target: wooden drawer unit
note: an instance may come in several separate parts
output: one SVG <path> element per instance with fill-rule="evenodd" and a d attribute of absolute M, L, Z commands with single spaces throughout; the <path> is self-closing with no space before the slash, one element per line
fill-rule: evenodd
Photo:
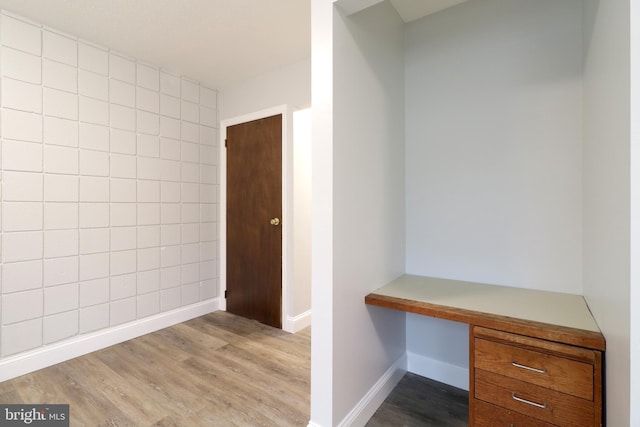
<path fill-rule="evenodd" d="M 557 427 L 552 424 L 539 420 L 537 420 L 523 414 L 493 405 L 480 400 L 475 400 L 474 404 L 475 410 L 475 427 Z"/>
<path fill-rule="evenodd" d="M 472 384 L 473 396 L 469 396 L 473 417 L 472 426 L 495 425 L 518 426 L 522 425 L 543 426 L 551 425 L 584 427 L 601 425 L 601 352 L 476 326 L 471 337 L 472 347 L 473 373 Z M 499 411 L 490 416 L 487 405 Z M 499 413 L 500 424 L 495 420 Z"/>

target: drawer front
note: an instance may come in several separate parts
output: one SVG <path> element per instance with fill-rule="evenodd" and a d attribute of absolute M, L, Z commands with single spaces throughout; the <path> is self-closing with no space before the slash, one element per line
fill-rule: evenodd
<path fill-rule="evenodd" d="M 511 378 L 484 371 L 479 369 L 475 369 L 475 398 L 555 425 L 582 427 L 594 425 L 594 404 L 590 401 Z"/>
<path fill-rule="evenodd" d="M 474 405 L 474 420 L 470 425 L 473 427 L 556 427 L 555 425 L 523 415 L 519 413 L 495 406 L 479 400 L 475 399 L 473 403 Z"/>
<path fill-rule="evenodd" d="M 474 364 L 476 368 L 517 379 L 589 400 L 593 400 L 593 387 L 594 369 L 592 364 L 577 361 L 557 356 L 530 350 L 511 345 L 475 338 L 474 343 Z"/>

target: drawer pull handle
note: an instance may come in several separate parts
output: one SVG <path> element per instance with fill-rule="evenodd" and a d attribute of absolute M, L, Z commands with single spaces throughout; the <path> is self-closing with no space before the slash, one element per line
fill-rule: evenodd
<path fill-rule="evenodd" d="M 535 368 L 520 364 L 519 364 L 514 361 L 511 362 L 512 366 L 523 369 L 529 370 L 534 372 L 543 374 L 546 373 L 546 368 L 540 369 Z"/>
<path fill-rule="evenodd" d="M 544 409 L 548 406 L 546 402 L 542 404 L 541 404 L 524 399 L 517 396 L 516 396 L 515 392 L 512 392 L 512 398 L 517 401 L 523 403 L 528 404 L 534 406 L 538 408 Z"/>

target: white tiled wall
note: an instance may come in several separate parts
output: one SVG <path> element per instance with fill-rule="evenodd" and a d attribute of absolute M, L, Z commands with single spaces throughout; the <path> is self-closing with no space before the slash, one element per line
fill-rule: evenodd
<path fill-rule="evenodd" d="M 2 248 L 0 358 L 83 334 L 115 326 L 215 297 L 217 290 L 216 237 L 217 223 L 217 158 L 216 153 L 217 93 L 193 81 L 4 12 L 0 16 L 0 119 L 2 183 L 1 200 L 1 244 Z"/>

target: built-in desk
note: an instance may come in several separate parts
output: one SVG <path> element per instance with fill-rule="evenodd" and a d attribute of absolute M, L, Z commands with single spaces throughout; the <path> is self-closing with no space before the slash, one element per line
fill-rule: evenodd
<path fill-rule="evenodd" d="M 583 297 L 576 295 L 408 275 L 404 275 L 364 297 L 367 304 L 470 324 L 470 376 L 469 393 L 471 426 L 493 427 L 500 426 L 599 426 L 603 423 L 602 370 L 605 341 Z"/>

